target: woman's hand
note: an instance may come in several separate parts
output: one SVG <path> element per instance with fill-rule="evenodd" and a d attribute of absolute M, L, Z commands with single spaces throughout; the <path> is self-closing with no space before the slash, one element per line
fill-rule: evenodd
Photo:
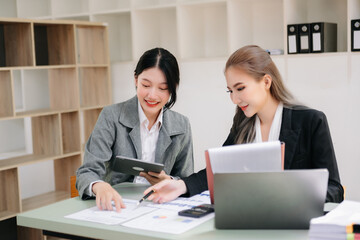
<path fill-rule="evenodd" d="M 175 199 L 179 196 L 187 192 L 187 189 L 185 184 L 183 180 L 164 180 L 159 183 L 154 185 L 150 187 L 144 191 L 144 195 L 145 195 L 152 190 L 156 191 L 147 198 L 147 199 L 152 201 L 156 203 L 162 203 L 170 201 Z"/>
<path fill-rule="evenodd" d="M 168 175 L 162 170 L 160 173 L 151 172 L 145 173 L 147 172 L 140 172 L 140 174 L 139 175 L 143 177 L 152 185 L 156 184 L 162 181 L 167 179 L 169 180 L 172 178 Z"/>
<path fill-rule="evenodd" d="M 96 196 L 96 203 L 97 207 L 101 210 L 113 210 L 112 201 L 114 202 L 116 209 L 117 213 L 121 211 L 121 208 L 125 208 L 126 207 L 122 200 L 122 198 L 118 192 L 108 183 L 104 182 L 97 182 L 93 184 L 92 189 L 93 192 Z"/>

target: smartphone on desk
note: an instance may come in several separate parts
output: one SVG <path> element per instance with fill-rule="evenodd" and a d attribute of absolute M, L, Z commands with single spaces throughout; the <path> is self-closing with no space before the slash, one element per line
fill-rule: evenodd
<path fill-rule="evenodd" d="M 209 204 L 203 204 L 194 207 L 190 209 L 183 210 L 178 212 L 178 215 L 183 216 L 190 217 L 199 218 L 208 214 L 215 211 L 214 210 L 213 205 Z"/>

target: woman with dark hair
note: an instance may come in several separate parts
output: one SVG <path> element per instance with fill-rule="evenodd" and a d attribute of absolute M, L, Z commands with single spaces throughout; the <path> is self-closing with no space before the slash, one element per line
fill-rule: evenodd
<path fill-rule="evenodd" d="M 343 189 L 341 184 L 334 150 L 326 117 L 322 112 L 302 106 L 295 102 L 291 94 L 284 85 L 280 73 L 268 53 L 259 47 L 251 45 L 239 49 L 230 56 L 225 67 L 225 74 L 228 91 L 232 102 L 237 105 L 232 127 L 224 145 L 229 145 L 280 140 L 285 143 L 285 154 L 284 169 L 303 169 L 328 168 L 329 174 L 328 187 L 326 201 L 339 202 L 343 200 Z M 148 199 L 157 202 L 164 202 L 172 200 L 182 194 L 193 195 L 208 189 L 206 173 L 205 169 L 177 181 L 166 180 L 147 189 L 145 194 L 154 188 L 155 192 Z"/>
<path fill-rule="evenodd" d="M 177 97 L 176 93 L 179 82 L 179 70 L 176 58 L 168 51 L 162 48 L 155 48 L 145 52 L 141 57 L 134 72 L 134 76 L 136 88 L 136 96 L 124 102 L 105 107 L 100 114 L 93 131 L 86 144 L 83 164 L 77 171 L 77 179 L 76 186 L 82 199 L 96 197 L 96 203 L 99 209 L 109 210 L 113 209 L 111 201 L 114 201 L 117 211 L 124 207 L 120 194 L 111 186 L 123 182 L 130 182 L 154 184 L 166 179 L 183 178 L 193 173 L 193 151 L 191 130 L 189 120 L 184 116 L 169 109 L 175 104 Z M 114 158 L 119 155 L 140 159 L 147 162 L 155 162 L 164 164 L 164 170 L 159 173 L 147 172 L 141 172 L 139 176 L 128 175 L 113 170 L 117 163 Z"/>

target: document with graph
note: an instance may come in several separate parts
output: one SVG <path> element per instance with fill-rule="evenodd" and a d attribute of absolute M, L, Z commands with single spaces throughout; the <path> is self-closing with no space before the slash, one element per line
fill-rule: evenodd
<path fill-rule="evenodd" d="M 214 213 L 211 213 L 203 217 L 199 218 L 186 217 L 178 215 L 178 212 L 182 210 L 191 208 L 203 204 L 210 204 L 209 190 L 202 193 L 189 198 L 180 197 L 172 201 L 161 204 L 155 204 L 151 202 L 147 202 L 137 206 L 138 200 L 122 199 L 126 206 L 126 208 L 122 209 L 120 213 L 116 212 L 114 207 L 114 211 L 109 211 L 99 210 L 96 206 L 65 216 L 65 218 L 87 221 L 110 225 L 118 225 L 145 230 L 161 232 L 175 234 L 179 234 L 189 230 L 214 217 Z"/>

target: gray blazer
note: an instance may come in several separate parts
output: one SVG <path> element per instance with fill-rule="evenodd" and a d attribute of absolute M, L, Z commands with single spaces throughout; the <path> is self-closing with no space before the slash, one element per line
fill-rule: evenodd
<path fill-rule="evenodd" d="M 83 165 L 77 170 L 77 177 L 76 186 L 82 199 L 88 199 L 90 194 L 88 189 L 91 182 L 99 180 L 104 180 L 112 185 L 124 182 L 133 182 L 134 176 L 113 171 L 113 168 L 116 163 L 115 159 L 117 155 L 121 155 L 134 158 L 141 159 L 142 156 L 140 129 L 138 110 L 138 100 L 136 96 L 124 102 L 105 107 L 100 114 L 93 131 L 86 144 L 85 149 Z M 164 170 L 166 174 L 182 178 L 188 176 L 193 173 L 194 164 L 193 161 L 193 151 L 191 130 L 189 121 L 185 116 L 170 110 L 165 110 L 163 114 L 163 122 L 160 130 L 155 153 L 155 162 L 162 163 L 165 165 Z"/>

